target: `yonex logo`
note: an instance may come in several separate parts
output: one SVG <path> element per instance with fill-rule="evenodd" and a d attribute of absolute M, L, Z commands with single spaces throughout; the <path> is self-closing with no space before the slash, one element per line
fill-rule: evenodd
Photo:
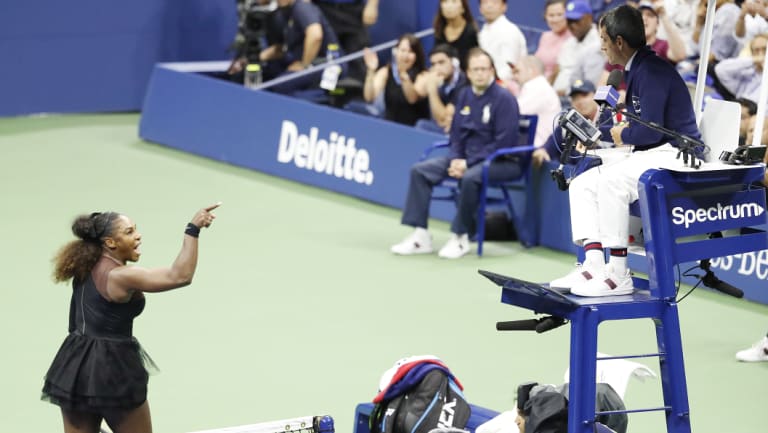
<path fill-rule="evenodd" d="M 757 203 L 751 202 L 732 205 L 723 205 L 718 202 L 717 205 L 709 208 L 687 209 L 680 206 L 672 208 L 672 222 L 676 225 L 684 225 L 687 229 L 691 224 L 700 223 L 757 217 L 761 215 L 765 212 L 765 208 Z"/>
<path fill-rule="evenodd" d="M 442 408 L 438 423 L 438 427 L 444 428 L 448 428 L 453 427 L 454 416 L 455 412 L 456 402 L 456 398 L 453 401 L 445 403 Z"/>

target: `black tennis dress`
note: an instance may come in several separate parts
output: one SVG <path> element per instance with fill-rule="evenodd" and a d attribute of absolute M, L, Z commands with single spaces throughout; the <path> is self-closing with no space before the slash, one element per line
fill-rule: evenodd
<path fill-rule="evenodd" d="M 156 368 L 132 334 L 133 319 L 141 313 L 146 303 L 142 293 L 136 292 L 128 303 L 117 303 L 106 300 L 96 288 L 96 282 L 105 286 L 108 272 L 119 265 L 108 258 L 102 258 L 85 281 L 73 281 L 73 290 L 70 307 L 69 334 L 59 349 L 46 375 L 41 398 L 69 410 L 92 412 L 119 409 L 131 409 L 143 404 L 147 395 L 148 371 L 146 367 Z"/>

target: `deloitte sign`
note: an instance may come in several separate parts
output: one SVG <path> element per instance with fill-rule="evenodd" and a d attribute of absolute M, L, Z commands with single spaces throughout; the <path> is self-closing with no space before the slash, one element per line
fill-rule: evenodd
<path fill-rule="evenodd" d="M 277 154 L 277 162 L 285 164 L 293 163 L 296 167 L 370 186 L 374 180 L 374 174 L 370 167 L 370 155 L 366 149 L 356 147 L 356 139 L 352 137 L 346 137 L 333 130 L 327 134 L 327 138 L 320 138 L 319 127 L 310 127 L 308 134 L 300 133 L 296 124 L 288 120 L 284 120 L 282 124 Z"/>

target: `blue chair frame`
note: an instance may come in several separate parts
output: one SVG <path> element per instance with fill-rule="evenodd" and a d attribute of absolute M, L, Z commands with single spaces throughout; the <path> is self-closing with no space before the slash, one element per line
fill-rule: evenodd
<path fill-rule="evenodd" d="M 665 412 L 667 433 L 692 433 L 678 308 L 675 265 L 702 259 L 764 250 L 768 245 L 768 236 L 763 228 L 768 221 L 766 213 L 746 212 L 740 216 L 682 223 L 674 221 L 675 207 L 694 212 L 724 203 L 747 205 L 762 209 L 766 206 L 765 190 L 751 186 L 764 176 L 765 168 L 763 164 L 711 171 L 677 171 L 657 169 L 647 170 L 639 180 L 639 206 L 645 235 L 644 240 L 649 269 L 647 279 L 633 277 L 633 285 L 637 290 L 630 295 L 599 297 L 581 297 L 551 290 L 544 286 L 480 270 L 481 274 L 503 288 L 501 302 L 529 309 L 537 314 L 548 314 L 569 320 L 571 327 L 568 433 L 594 433 L 597 416 L 615 413 Z M 597 412 L 594 402 L 596 391 L 596 364 L 600 359 L 656 357 L 659 361 L 663 399 L 663 406 L 616 411 Z M 655 331 L 658 351 L 653 353 L 603 357 L 597 355 L 599 326 L 602 322 L 646 318 L 652 320 Z M 699 239 L 702 235 L 718 231 L 738 231 L 739 235 L 716 238 Z"/>
<path fill-rule="evenodd" d="M 489 156 L 483 161 L 482 180 L 477 218 L 477 255 L 482 257 L 486 226 L 485 215 L 488 206 L 504 205 L 517 231 L 520 243 L 526 247 L 531 247 L 537 245 L 537 222 L 534 213 L 534 195 L 531 182 L 532 171 L 530 165 L 531 155 L 535 148 L 533 144 L 538 120 L 538 115 L 520 115 L 519 122 L 519 146 L 499 149 Z M 498 182 L 489 181 L 489 168 L 492 162 L 499 158 L 508 155 L 518 156 L 521 162 L 521 169 L 520 176 L 514 179 Z M 450 201 L 458 206 L 459 188 L 458 180 L 449 177 L 434 187 L 439 189 L 433 193 L 431 200 Z M 515 190 L 524 191 L 526 200 L 526 215 L 522 215 L 515 211 L 510 191 Z M 423 152 L 421 160 L 425 159 L 435 150 L 448 147 L 450 143 L 442 141 L 433 144 Z M 494 189 L 500 192 L 501 196 L 488 194 L 488 189 Z"/>

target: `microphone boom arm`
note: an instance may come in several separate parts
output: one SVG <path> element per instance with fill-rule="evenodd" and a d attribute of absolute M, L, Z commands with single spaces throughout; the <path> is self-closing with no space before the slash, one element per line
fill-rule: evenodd
<path fill-rule="evenodd" d="M 685 165 L 690 165 L 691 168 L 700 168 L 701 163 L 696 163 L 696 159 L 695 148 L 707 149 L 706 145 L 702 142 L 657 124 L 653 122 L 649 122 L 644 120 L 635 114 L 629 112 L 623 107 L 618 106 L 616 110 L 630 119 L 650 129 L 672 137 L 678 140 L 680 152 L 683 156 L 683 161 Z M 688 160 L 689 155 L 691 158 L 690 164 Z"/>

